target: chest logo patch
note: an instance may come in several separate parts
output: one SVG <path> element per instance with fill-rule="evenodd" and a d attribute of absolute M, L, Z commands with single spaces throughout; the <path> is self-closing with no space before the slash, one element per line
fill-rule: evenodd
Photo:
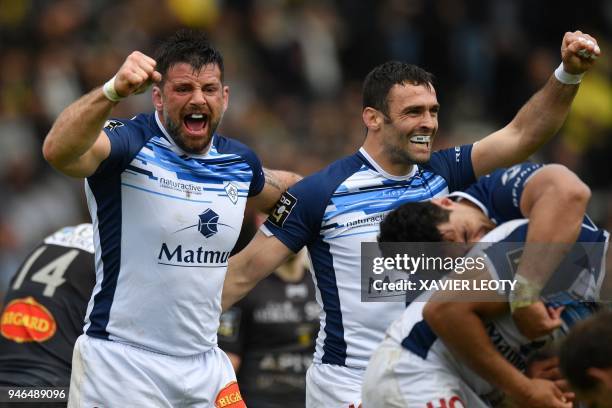
<path fill-rule="evenodd" d="M 33 297 L 29 297 L 16 299 L 7 304 L 0 319 L 0 332 L 2 336 L 8 339 L 19 343 L 30 342 L 42 342 L 47 340 L 55 334 L 56 330 L 56 323 L 54 318 L 47 308 L 36 301 Z"/>
<path fill-rule="evenodd" d="M 225 190 L 227 195 L 230 200 L 234 205 L 237 204 L 238 200 L 238 189 L 235 185 L 230 182 L 228 182 L 225 186 Z"/>
<path fill-rule="evenodd" d="M 176 233 L 192 228 L 196 228 L 205 238 L 209 238 L 215 235 L 218 231 L 218 227 L 219 225 L 233 229 L 235 229 L 230 225 L 219 222 L 219 214 L 209 208 L 198 215 L 198 223 L 175 231 Z"/>

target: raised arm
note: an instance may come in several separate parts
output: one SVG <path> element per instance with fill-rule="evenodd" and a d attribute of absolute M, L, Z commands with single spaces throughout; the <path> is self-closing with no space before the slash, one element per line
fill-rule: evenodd
<path fill-rule="evenodd" d="M 226 310 L 243 297 L 261 280 L 266 277 L 285 261 L 288 256 L 293 252 L 274 236 L 266 236 L 262 232 L 258 232 L 248 245 L 241 251 L 229 259 L 229 263 L 223 289 L 222 300 L 223 310 Z"/>
<path fill-rule="evenodd" d="M 524 161 L 542 146 L 560 129 L 566 118 L 578 89 L 579 77 L 593 66 L 596 57 L 600 56 L 600 50 L 595 39 L 589 35 L 578 31 L 572 33 L 568 32 L 564 35 L 561 48 L 562 65 L 548 81 L 519 111 L 511 122 L 503 128 L 484 138 L 474 145 L 472 152 L 472 159 L 475 173 L 477 177 L 489 173 L 496 168 L 505 167 Z"/>
<path fill-rule="evenodd" d="M 547 165 L 534 174 L 526 184 L 520 199 L 520 210 L 524 217 L 530 219 L 527 235 L 526 245 L 516 273 L 517 285 L 516 290 L 512 295 L 511 307 L 515 322 L 522 334 L 531 339 L 543 336 L 562 324 L 560 319 L 553 318 L 544 304 L 539 301 L 540 292 L 554 271 L 559 265 L 579 235 L 588 202 L 591 196 L 589 187 L 580 180 L 578 176 L 564 166 L 558 165 Z"/>
<path fill-rule="evenodd" d="M 95 89 L 68 106 L 58 117 L 45 139 L 43 146 L 43 154 L 45 158 L 54 168 L 67 175 L 75 177 L 87 177 L 94 173 L 102 161 L 110 155 L 110 141 L 102 129 L 111 111 L 120 99 L 140 91 L 154 81 L 158 83 L 161 79 L 161 74 L 155 70 L 156 61 L 140 52 L 136 51 L 129 55 L 115 76 L 103 87 Z"/>

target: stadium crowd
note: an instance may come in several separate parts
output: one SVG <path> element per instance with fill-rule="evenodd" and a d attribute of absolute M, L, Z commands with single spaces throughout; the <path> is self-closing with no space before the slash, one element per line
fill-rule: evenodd
<path fill-rule="evenodd" d="M 134 49 L 153 50 L 160 39 L 182 25 L 205 29 L 227 57 L 226 77 L 232 91 L 232 102 L 220 132 L 237 136 L 255 150 L 266 167 L 287 169 L 308 175 L 337 158 L 350 153 L 361 144 L 360 84 L 369 69 L 387 59 L 401 59 L 423 66 L 437 76 L 438 98 L 442 106 L 437 148 L 471 142 L 509 120 L 525 98 L 541 86 L 558 63 L 558 37 L 571 26 L 595 34 L 604 51 L 612 39 L 612 4 L 602 0 L 583 3 L 580 8 L 564 7 L 550 0 L 537 2 L 497 0 L 493 1 L 347 1 L 159 0 L 133 0 L 116 3 L 104 0 L 0 1 L 0 185 L 4 206 L 0 219 L 0 295 L 26 252 L 42 237 L 61 226 L 88 220 L 80 182 L 61 177 L 45 163 L 40 152 L 42 139 L 61 110 L 80 95 L 107 80 L 126 55 Z M 590 212 L 603 227 L 612 227 L 611 185 L 612 167 L 606 162 L 612 153 L 612 61 L 606 53 L 584 80 L 565 127 L 538 159 L 564 164 L 579 174 L 594 191 Z M 151 109 L 149 94 L 123 101 L 112 114 L 120 117 Z"/>
<path fill-rule="evenodd" d="M 104 0 L 0 1 L 0 167 L 0 179 L 4 208 L 0 216 L 0 306 L 10 278 L 36 242 L 60 226 L 89 221 L 81 182 L 61 176 L 43 160 L 39 148 L 54 119 L 76 98 L 110 78 L 126 56 L 135 49 L 149 53 L 170 33 L 184 25 L 205 31 L 226 55 L 225 78 L 231 89 L 231 104 L 219 133 L 233 135 L 253 148 L 265 167 L 283 169 L 309 175 L 340 157 L 355 152 L 366 132 L 360 119 L 361 85 L 365 73 L 383 60 L 395 59 L 419 64 L 435 74 L 442 111 L 436 149 L 473 142 L 509 121 L 528 96 L 542 87 L 558 62 L 558 40 L 565 30 L 581 29 L 596 36 L 603 50 L 611 49 L 612 4 L 603 0 L 592 2 L 577 10 L 544 0 L 535 6 L 524 1 L 497 0 L 490 2 L 472 0 L 452 1 L 398 0 L 352 2 L 344 1 L 155 0 L 136 0 L 117 3 Z M 612 150 L 612 59 L 605 53 L 584 80 L 567 121 L 560 133 L 536 156 L 537 161 L 562 163 L 581 176 L 593 191 L 589 211 L 600 227 L 612 229 L 612 168 L 607 162 Z M 152 108 L 149 92 L 123 100 L 112 113 L 112 117 L 129 117 Z M 248 211 L 242 235 L 234 251 L 248 242 L 253 233 L 253 215 Z M 595 377 L 607 385 L 607 376 Z M 310 336 L 304 344 L 311 347 Z"/>

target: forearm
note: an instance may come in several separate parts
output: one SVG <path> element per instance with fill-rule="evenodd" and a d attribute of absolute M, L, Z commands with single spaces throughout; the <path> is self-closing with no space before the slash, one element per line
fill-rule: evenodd
<path fill-rule="evenodd" d="M 222 310 L 227 310 L 230 308 L 247 294 L 256 285 L 259 280 L 257 279 L 248 279 L 248 275 L 244 272 L 248 270 L 248 263 L 241 260 L 239 254 L 230 258 L 229 264 L 223 287 L 222 296 Z"/>
<path fill-rule="evenodd" d="M 291 253 L 289 249 L 275 237 L 266 237 L 262 232 L 258 232 L 248 245 L 241 251 L 229 259 L 228 269 L 224 283 L 222 298 L 222 302 L 223 310 L 226 310 L 243 297 L 261 280 L 266 277 L 280 265 L 282 264 Z"/>
<path fill-rule="evenodd" d="M 561 83 L 552 74 L 544 87 L 534 95 L 531 98 L 520 110 L 508 126 L 516 131 L 520 136 L 522 140 L 521 146 L 523 147 L 522 156 L 521 160 L 526 159 L 551 138 L 562 126 L 570 110 L 573 101 L 578 89 L 579 85 L 570 85 Z"/>
<path fill-rule="evenodd" d="M 469 366 L 473 371 L 510 396 L 519 396 L 525 388 L 525 384 L 529 381 L 526 376 L 508 362 L 495 348 L 480 317 L 475 312 L 468 312 L 455 304 L 447 306 L 442 317 L 439 313 L 437 318 L 427 320 L 433 330 L 442 340 L 452 353 Z"/>
<path fill-rule="evenodd" d="M 96 88 L 73 103 L 64 110 L 57 119 L 44 141 L 43 152 L 47 161 L 60 170 L 64 167 L 76 161 L 93 146 L 97 139 L 103 126 L 116 102 L 112 102 L 104 96 L 101 88 Z"/>
<path fill-rule="evenodd" d="M 521 211 L 529 221 L 525 250 L 522 255 L 517 274 L 525 278 L 537 286 L 543 287 L 550 276 L 559 265 L 578 237 L 589 200 L 591 196 L 590 189 L 572 172 L 563 166 L 555 165 L 549 165 L 540 170 L 527 185 L 521 199 Z"/>

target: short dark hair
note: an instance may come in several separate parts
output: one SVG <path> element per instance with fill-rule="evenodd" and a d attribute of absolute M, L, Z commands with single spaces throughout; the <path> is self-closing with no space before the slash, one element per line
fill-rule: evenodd
<path fill-rule="evenodd" d="M 443 241 L 442 236 L 437 227 L 438 225 L 449 221 L 450 211 L 428 201 L 426 202 L 413 202 L 405 203 L 388 214 L 384 219 L 380 225 L 380 232 L 378 238 L 378 242 L 438 242 Z"/>
<path fill-rule="evenodd" d="M 155 52 L 156 70 L 162 74 L 162 79 L 170 68 L 177 63 L 188 63 L 196 70 L 200 69 L 204 66 L 210 64 L 215 64 L 219 67 L 221 74 L 221 81 L 223 81 L 224 75 L 224 67 L 223 58 L 220 52 L 212 46 L 208 38 L 202 31 L 187 29 L 181 29 L 163 41 Z"/>
<path fill-rule="evenodd" d="M 388 61 L 376 67 L 366 76 L 363 87 L 363 108 L 371 107 L 389 115 L 388 106 L 388 95 L 390 90 L 394 85 L 408 83 L 414 85 L 423 85 L 431 89 L 434 82 L 434 75 L 417 66 L 397 61 Z"/>
<path fill-rule="evenodd" d="M 581 391 L 589 391 L 595 389 L 598 383 L 594 378 L 587 373 L 587 369 L 591 367 L 604 369 L 612 367 L 612 311 L 603 311 L 590 318 L 577 324 L 571 331 L 561 346 L 560 355 L 560 365 L 562 373 L 569 381 L 572 386 Z"/>

